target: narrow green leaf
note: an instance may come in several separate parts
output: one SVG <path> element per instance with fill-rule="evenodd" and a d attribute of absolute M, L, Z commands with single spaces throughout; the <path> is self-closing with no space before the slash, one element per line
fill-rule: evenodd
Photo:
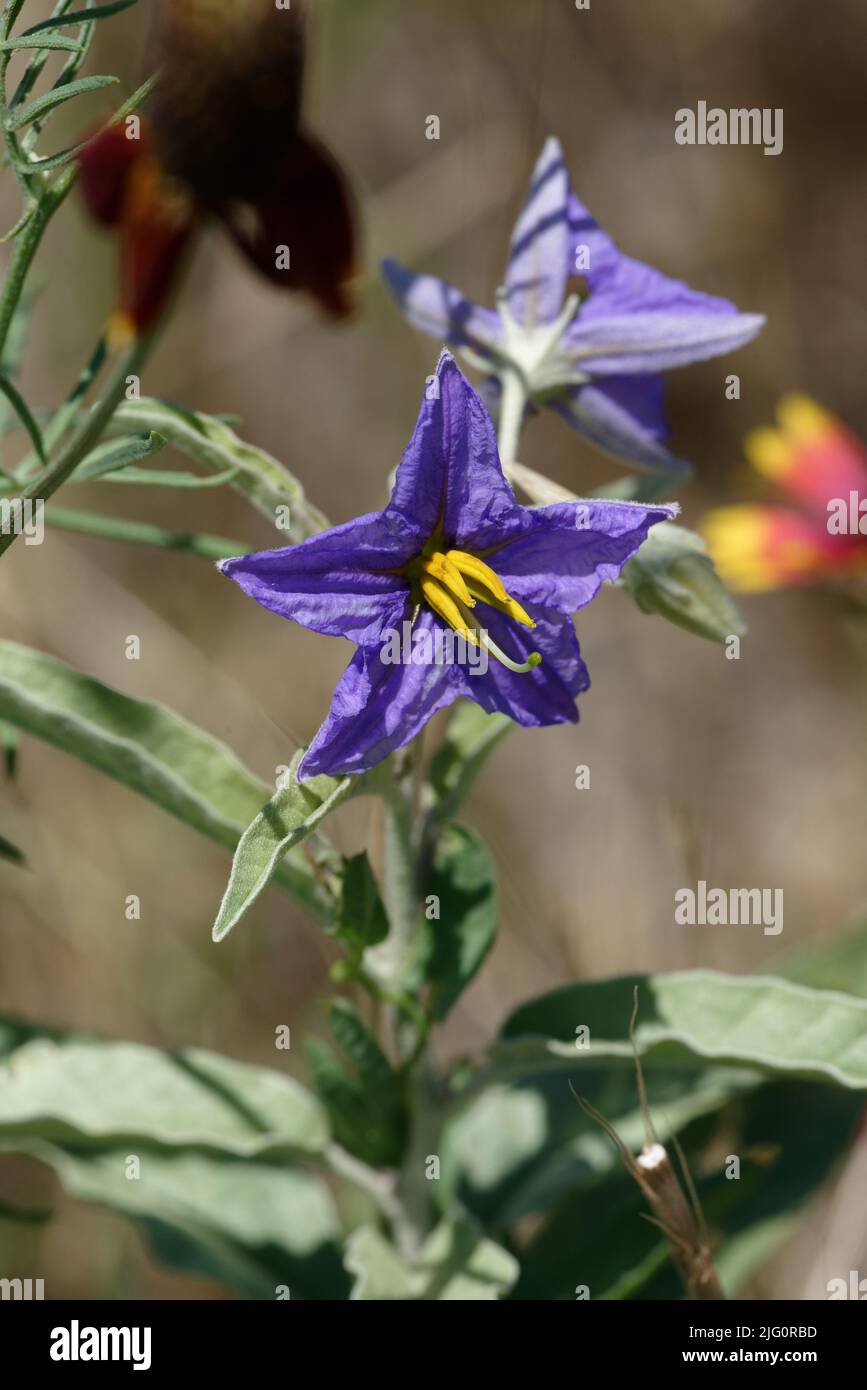
<path fill-rule="evenodd" d="M 74 98 L 119 82 L 116 77 L 105 75 L 98 75 L 79 79 L 52 89 L 11 114 L 7 121 L 7 130 L 16 131 L 36 120 L 40 119 L 59 106 Z"/>
<path fill-rule="evenodd" d="M 231 874 L 213 929 L 213 940 L 219 942 L 230 932 L 266 888 L 286 853 L 301 842 L 336 807 L 360 791 L 366 779 L 357 777 L 334 778 L 321 776 L 304 783 L 298 783 L 296 772 L 303 754 L 298 752 L 284 777 L 284 784 L 260 811 L 241 838 L 234 857 Z"/>
<path fill-rule="evenodd" d="M 9 402 L 29 436 L 36 452 L 42 463 L 47 463 L 40 429 L 24 399 L 11 380 L 0 372 L 0 390 Z"/>
<path fill-rule="evenodd" d="M 27 49 L 46 50 L 61 50 L 80 53 L 84 51 L 83 46 L 73 38 L 57 34 L 43 33 L 41 37 L 29 33 L 20 37 L 0 42 L 0 51 L 5 52 Z"/>
<path fill-rule="evenodd" d="M 84 10 L 72 11 L 60 16 L 50 17 L 32 26 L 25 31 L 25 37 L 48 30 L 87 23 L 112 16 L 136 4 L 138 0 L 111 0 L 111 2 Z"/>
<path fill-rule="evenodd" d="M 232 850 L 267 794 L 267 786 L 247 770 L 229 749 L 210 735 L 160 705 L 127 697 L 61 662 L 20 645 L 0 640 L 0 717 L 75 756 L 139 793 L 213 840 Z M 318 916 L 330 916 L 331 902 L 302 853 L 281 859 L 276 878 Z"/>
<path fill-rule="evenodd" d="M 158 431 L 178 450 L 218 474 L 235 467 L 238 472 L 231 485 L 243 495 L 275 526 L 279 520 L 284 541 L 300 541 L 327 528 L 327 519 L 309 502 L 299 481 L 268 453 L 244 442 L 220 417 L 192 411 L 169 402 L 144 399 L 121 404 L 112 422 L 113 430 L 146 429 Z M 287 508 L 288 521 L 279 511 Z"/>
<path fill-rule="evenodd" d="M 297 1082 L 274 1070 L 251 1066 L 198 1048 L 169 1052 L 137 1044 L 69 1034 L 43 1034 L 25 1038 L 0 1061 L 0 1137 L 7 1141 L 28 1137 L 78 1146 L 130 1142 L 176 1149 L 194 1146 L 237 1157 L 289 1154 L 310 1156 L 321 1151 L 330 1137 L 325 1113 L 315 1098 Z"/>
<path fill-rule="evenodd" d="M 337 1096 L 332 1092 L 327 1106 L 333 1127 L 342 1119 L 351 1120 L 340 1142 L 352 1153 L 376 1168 L 399 1166 L 406 1142 L 407 1118 L 404 1104 L 402 1080 L 392 1068 L 377 1040 L 348 999 L 338 998 L 332 1002 L 329 1019 L 334 1038 L 354 1069 L 350 1084 L 358 1100 L 354 1105 L 354 1113 L 351 1117 L 336 1105 Z M 316 1060 L 314 1048 L 313 1066 L 315 1075 Z M 322 1071 L 320 1054 L 320 1076 Z"/>
<path fill-rule="evenodd" d="M 132 464 L 154 456 L 165 447 L 166 439 L 154 431 L 149 433 L 103 444 L 91 452 L 82 462 L 71 476 L 70 482 L 82 483 L 92 481 L 111 473 L 116 473 Z"/>
<path fill-rule="evenodd" d="M 16 170 L 26 175 L 43 174 L 50 172 L 69 163 L 81 153 L 87 141 L 83 141 L 76 145 L 67 147 L 51 155 L 26 159 L 16 159 L 12 161 Z"/>
<path fill-rule="evenodd" d="M 25 205 L 18 219 L 9 230 L 0 237 L 0 245 L 7 243 L 19 235 L 27 226 L 32 219 L 39 205 L 38 200 L 31 200 Z"/>
<path fill-rule="evenodd" d="M 648 976 L 633 976 L 565 987 L 522 1006 L 511 1015 L 491 1056 L 492 1065 L 513 1075 L 559 1067 L 567 1070 L 603 1059 L 630 1059 L 632 1052 L 628 1031 L 634 987 L 639 989 L 639 1008 L 635 1042 L 640 1056 L 700 1065 L 709 1060 L 755 1068 L 777 1076 L 795 1075 L 867 1090 L 867 1001 L 829 991 L 815 990 L 774 977 L 743 977 L 698 970 Z M 589 1029 L 589 1047 L 576 1047 L 576 1031 L 582 1026 Z"/>
<path fill-rule="evenodd" d="M 52 505 L 45 511 L 45 522 L 50 526 L 71 532 L 123 543 L 142 545 L 185 553 L 216 561 L 247 553 L 250 546 L 246 543 L 224 537 L 194 532 L 173 532 L 155 525 L 102 514 L 96 514 Z"/>
<path fill-rule="evenodd" d="M 102 475 L 103 481 L 111 483 L 166 487 L 185 490 L 210 489 L 221 487 L 232 481 L 239 471 L 233 467 L 223 473 L 210 476 L 203 476 L 179 470 L 171 470 L 143 469 L 135 467 L 124 466 L 123 472 L 111 472 Z"/>

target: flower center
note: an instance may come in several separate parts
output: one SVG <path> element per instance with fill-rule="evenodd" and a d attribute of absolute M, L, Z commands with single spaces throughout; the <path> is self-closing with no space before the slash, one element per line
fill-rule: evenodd
<path fill-rule="evenodd" d="M 419 589 L 422 600 L 465 640 L 483 648 L 509 669 L 517 673 L 525 673 L 539 665 L 542 659 L 541 654 L 534 651 L 525 662 L 516 662 L 499 647 L 478 621 L 472 611 L 479 600 L 530 629 L 535 628 L 535 623 L 522 607 L 506 590 L 496 573 L 478 557 L 457 549 L 442 550 L 428 544 L 420 557 L 408 566 L 407 572 Z"/>

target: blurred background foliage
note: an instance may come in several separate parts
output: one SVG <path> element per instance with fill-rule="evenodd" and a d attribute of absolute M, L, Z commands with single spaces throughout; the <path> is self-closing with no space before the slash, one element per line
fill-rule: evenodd
<path fill-rule="evenodd" d="M 597 0 L 583 13 L 568 0 L 364 0 L 319 0 L 308 77 L 309 121 L 349 168 L 359 194 L 365 237 L 359 317 L 340 331 L 255 280 L 220 235 L 206 234 L 142 389 L 196 408 L 241 416 L 241 434 L 285 461 L 334 523 L 379 506 L 410 431 L 437 346 L 404 325 L 377 279 L 383 253 L 439 274 L 489 304 L 528 174 L 546 135 L 559 135 L 577 192 L 627 252 L 769 319 L 762 336 L 737 356 L 669 374 L 668 397 L 676 453 L 694 460 L 699 477 L 678 496 L 691 526 L 710 503 L 754 494 L 739 448 L 745 429 L 768 421 L 781 391 L 804 388 L 867 438 L 863 356 L 867 313 L 864 50 L 867 14 L 861 1 L 754 0 Z M 465 813 L 491 847 L 501 880 L 501 932 L 492 958 L 433 1045 L 442 1059 L 481 1044 L 519 1000 L 576 977 L 699 966 L 778 971 L 796 944 L 828 944 L 865 912 L 865 625 L 819 590 L 746 600 L 741 659 L 636 610 L 626 595 L 608 590 L 578 622 L 594 685 L 582 702 L 582 723 L 504 740 Z M 28 871 L 0 861 L 0 1008 L 4 1013 L 168 1047 L 196 1045 L 304 1075 L 301 1034 L 322 1029 L 332 945 L 286 896 L 271 890 L 239 932 L 215 948 L 209 931 L 229 867 L 222 851 L 59 751 L 26 738 L 0 801 L 0 833 L 26 852 Z M 52 532 L 41 549 L 17 545 L 0 568 L 0 635 L 40 647 L 134 696 L 161 700 L 226 741 L 267 782 L 317 727 L 349 651 L 272 617 L 244 600 L 207 561 Z M 131 1226 L 63 1196 L 45 1170 L 22 1159 L 0 1161 L 0 1199 L 60 1213 L 54 1223 L 0 1224 L 4 1261 L 50 1276 L 51 1296 L 227 1297 L 221 1284 L 159 1269 Z M 36 406 L 64 395 L 114 303 L 115 251 L 72 200 L 52 225 L 36 266 L 41 287 L 22 384 Z M 753 1287 L 762 1296 L 823 1297 L 826 1279 L 866 1259 L 863 1145 L 802 1232 Z M 183 495 L 79 488 L 75 505 L 114 508 L 180 530 L 192 525 L 260 547 L 275 543 L 270 527 L 228 489 Z M 675 927 L 673 893 L 700 878 L 722 886 L 778 886 L 785 891 L 785 931 L 774 939 L 750 927 Z M 783 107 L 786 146 L 776 159 L 755 148 L 687 148 L 674 144 L 674 111 L 703 99 L 710 105 Z M 616 471 L 551 417 L 528 426 L 521 460 L 582 493 Z M 147 1 L 101 26 L 87 70 L 120 73 L 127 92 L 139 83 Z M 363 804 L 339 812 L 330 829 L 346 854 L 367 843 L 369 811 Z M 51 127 L 58 144 L 112 108 L 98 93 Z M 0 185 L 3 226 L 15 222 L 19 197 L 8 173 Z M 294 1048 L 275 1057 L 275 1027 L 290 1025 Z M 727 372 L 741 376 L 741 401 L 724 398 Z M 141 637 L 141 661 L 124 659 L 127 635 Z M 591 789 L 575 790 L 576 765 L 591 767 Z M 440 116 L 441 140 L 425 140 L 427 115 Z M 125 919 L 127 895 L 141 897 L 141 920 Z M 806 1147 L 815 1116 L 802 1114 Z"/>

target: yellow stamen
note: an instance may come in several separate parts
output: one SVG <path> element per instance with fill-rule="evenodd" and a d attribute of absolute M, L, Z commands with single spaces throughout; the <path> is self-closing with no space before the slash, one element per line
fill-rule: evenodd
<path fill-rule="evenodd" d="M 495 597 L 502 601 L 506 601 L 509 596 L 498 575 L 490 567 L 477 557 L 469 553 L 458 550 L 451 550 L 446 553 L 446 558 L 463 574 L 479 582 L 487 587 Z"/>
<path fill-rule="evenodd" d="M 518 602 L 509 595 L 501 580 L 489 566 L 475 556 L 459 550 L 442 551 L 425 547 L 425 552 L 404 571 L 418 587 L 423 601 L 455 631 L 467 641 L 482 648 L 513 672 L 525 673 L 534 669 L 543 659 L 538 652 L 532 652 L 525 662 L 517 662 L 501 649 L 471 611 L 478 599 L 528 628 L 536 627 L 534 621 Z"/>
<path fill-rule="evenodd" d="M 520 604 L 508 593 L 498 575 L 484 562 L 471 554 L 457 550 L 450 550 L 446 557 L 460 573 L 467 577 L 467 588 L 474 598 L 487 603 L 527 627 L 534 628 L 535 624 Z"/>
<path fill-rule="evenodd" d="M 477 641 L 476 635 L 470 629 L 458 603 L 446 589 L 436 580 L 424 574 L 419 582 L 423 597 L 429 605 L 445 622 L 466 639 L 475 642 Z"/>
<path fill-rule="evenodd" d="M 469 607 L 473 607 L 475 602 L 467 586 L 459 569 L 445 553 L 437 551 L 424 559 L 421 568 L 423 573 L 438 581 L 449 591 Z"/>

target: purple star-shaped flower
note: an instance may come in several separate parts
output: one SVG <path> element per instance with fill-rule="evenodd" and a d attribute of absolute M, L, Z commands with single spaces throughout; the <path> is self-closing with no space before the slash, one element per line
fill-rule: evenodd
<path fill-rule="evenodd" d="M 649 469 L 684 468 L 661 443 L 669 434 L 663 406 L 662 371 L 725 353 L 750 341 L 765 323 L 762 315 L 742 314 L 728 300 L 698 292 L 621 253 L 573 192 L 558 140 L 548 139 L 533 173 L 529 194 L 512 236 L 505 284 L 498 294 L 498 311 L 477 307 L 457 289 L 433 276 L 415 273 L 387 259 L 382 271 L 404 314 L 416 326 L 453 345 L 503 386 L 510 371 L 520 376 L 525 401 L 548 404 L 594 444 L 619 458 Z M 580 294 L 568 295 L 569 283 L 579 277 L 584 287 Z"/>
<path fill-rule="evenodd" d="M 575 697 L 590 685 L 571 617 L 591 600 L 604 580 L 614 580 L 655 523 L 672 517 L 677 507 L 593 500 L 534 508 L 519 506 L 501 469 L 493 428 L 485 407 L 448 352 L 442 352 L 435 377 L 429 381 L 413 436 L 400 464 L 389 503 L 382 512 L 368 514 L 288 548 L 224 560 L 219 567 L 265 608 L 321 633 L 349 638 L 359 646 L 337 687 L 329 713 L 302 760 L 298 776 L 362 773 L 411 740 L 436 711 L 464 695 L 489 712 L 501 712 L 528 727 L 578 720 Z"/>

